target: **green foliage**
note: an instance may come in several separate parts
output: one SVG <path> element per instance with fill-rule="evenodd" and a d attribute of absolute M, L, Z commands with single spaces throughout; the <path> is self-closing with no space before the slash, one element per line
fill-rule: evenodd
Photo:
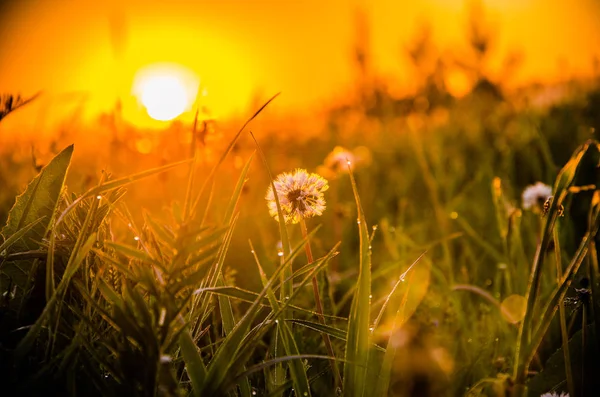
<path fill-rule="evenodd" d="M 449 123 L 438 125 L 434 115 L 416 110 L 403 119 L 377 121 L 380 129 L 368 135 L 368 118 L 345 140 L 371 149 L 374 160 L 369 169 L 357 166 L 349 175 L 339 171 L 330 181 L 328 209 L 306 236 L 286 225 L 279 205 L 278 225 L 268 216 L 262 195 L 273 178 L 270 166 L 312 165 L 313 157 L 293 159 L 293 150 L 322 155 L 312 141 L 287 149 L 276 139 L 266 139 L 257 150 L 267 172 L 252 171 L 255 147 L 242 144 L 244 128 L 265 108 L 260 108 L 233 137 L 213 163 L 195 152 L 194 158 L 117 178 L 104 173 L 97 184 L 80 194 L 68 193 L 64 186 L 73 150 L 69 146 L 48 164 L 17 199 L 3 230 L 0 248 L 0 373 L 9 395 L 39 395 L 50 389 L 61 395 L 202 396 L 355 396 L 462 395 L 477 396 L 538 395 L 551 389 L 589 393 L 584 382 L 597 364 L 599 285 L 597 232 L 600 222 L 597 166 L 600 160 L 597 141 L 583 143 L 557 174 L 556 141 L 523 121 L 532 114 L 512 113 L 497 104 L 466 111 L 458 102 L 446 109 Z M 181 166 L 189 167 L 180 202 L 173 203 L 168 210 L 130 211 L 128 198 L 142 181 Z M 519 207 L 520 189 L 535 180 L 556 181 L 545 216 Z M 318 278 L 326 305 L 323 315 L 314 310 L 314 292 L 307 286 Z M 526 298 L 524 312 L 504 304 L 515 295 L 517 303 Z M 309 241 L 318 259 L 304 260 L 302 254 Z M 344 366 L 341 388 L 335 382 L 337 365 Z M 237 167 L 226 168 L 228 154 L 235 152 Z M 291 155 L 284 165 L 271 161 L 278 155 Z M 279 239 L 281 256 L 273 251 Z"/>
<path fill-rule="evenodd" d="M 18 196 L 9 214 L 7 223 L 3 228 L 1 233 L 6 241 L 14 241 L 8 249 L 5 254 L 35 250 L 39 248 L 42 241 L 47 236 L 47 231 L 53 221 L 73 152 L 72 144 L 55 157 L 47 166 L 43 168 L 39 175 L 31 181 L 24 192 Z M 0 290 L 8 290 L 15 288 L 14 296 L 11 301 L 11 309 L 16 310 L 20 306 L 27 287 L 28 280 L 36 270 L 37 261 L 12 261 L 2 266 L 0 276 Z M 18 232 L 21 238 L 15 238 Z"/>

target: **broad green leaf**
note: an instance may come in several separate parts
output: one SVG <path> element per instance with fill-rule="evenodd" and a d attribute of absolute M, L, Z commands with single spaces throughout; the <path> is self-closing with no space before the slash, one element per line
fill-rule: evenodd
<path fill-rule="evenodd" d="M 66 176 L 70 163 L 73 151 L 73 145 L 66 148 L 51 160 L 29 184 L 24 192 L 17 197 L 14 205 L 9 212 L 7 223 L 1 233 L 5 241 L 9 241 L 12 236 L 28 225 L 33 225 L 19 239 L 12 244 L 8 253 L 39 249 L 39 244 L 47 234 L 47 230 L 53 219 L 65 181 Z M 17 298 L 11 301 L 11 306 L 14 310 L 19 304 L 32 268 L 33 261 L 17 261 L 4 264 L 0 276 L 0 292 L 4 291 L 10 279 L 17 288 L 16 292 Z"/>

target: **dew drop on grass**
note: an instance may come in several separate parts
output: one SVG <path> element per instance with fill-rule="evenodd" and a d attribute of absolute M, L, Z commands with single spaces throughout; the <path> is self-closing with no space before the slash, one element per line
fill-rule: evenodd
<path fill-rule="evenodd" d="M 368 250 L 372 249 L 372 247 L 370 244 L 368 248 L 370 249 Z"/>
<path fill-rule="evenodd" d="M 140 239 L 140 237 L 139 236 L 135 236 L 134 239 L 135 241 L 139 241 Z"/>
<path fill-rule="evenodd" d="M 253 254 L 256 252 L 253 250 L 249 251 Z"/>
<path fill-rule="evenodd" d="M 277 255 L 278 253 L 278 256 L 282 257 L 283 255 L 283 251 L 278 251 Z"/>
<path fill-rule="evenodd" d="M 99 200 L 101 200 L 102 196 L 100 195 L 99 194 L 96 198 Z"/>
<path fill-rule="evenodd" d="M 372 295 L 373 294 L 369 295 L 369 299 L 372 299 Z"/>
<path fill-rule="evenodd" d="M 304 396 L 308 396 L 308 392 L 304 392 L 303 395 Z"/>
<path fill-rule="evenodd" d="M 361 223 L 360 219 L 357 219 L 357 224 L 361 224 Z"/>

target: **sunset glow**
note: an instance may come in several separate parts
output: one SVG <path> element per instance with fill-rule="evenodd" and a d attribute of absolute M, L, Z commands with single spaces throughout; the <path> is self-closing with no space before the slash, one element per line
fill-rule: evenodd
<path fill-rule="evenodd" d="M 144 69 L 137 74 L 134 83 L 133 92 L 145 109 L 148 115 L 155 120 L 164 121 L 168 121 L 177 117 L 192 106 L 197 89 L 197 82 L 195 85 L 194 79 L 189 72 L 187 77 L 182 73 L 174 68 L 165 68 Z"/>

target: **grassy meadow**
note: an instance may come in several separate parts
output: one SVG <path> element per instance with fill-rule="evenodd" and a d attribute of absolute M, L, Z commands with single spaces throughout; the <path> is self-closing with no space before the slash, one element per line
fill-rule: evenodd
<path fill-rule="evenodd" d="M 302 123 L 267 123 L 271 98 L 248 112 L 248 120 L 211 120 L 200 117 L 194 127 L 176 122 L 161 132 L 138 130 L 119 119 L 118 112 L 101 117 L 93 128 L 104 133 L 71 146 L 77 131 L 58 134 L 48 143 L 24 142 L 0 148 L 0 327 L 0 371 L 2 396 L 148 396 L 540 396 L 545 393 L 592 396 L 599 386 L 600 276 L 598 261 L 600 129 L 600 80 L 572 80 L 555 87 L 533 86 L 514 92 L 480 75 L 467 95 L 458 99 L 449 94 L 436 71 L 424 77 L 418 93 L 398 99 L 381 84 L 363 78 L 354 98 L 325 109 L 326 124 L 309 132 Z M 279 174 L 301 168 L 326 178 L 328 189 L 311 187 L 324 194 L 325 210 L 313 211 L 314 190 L 302 205 L 284 192 L 271 198 L 272 215 L 265 196 Z M 524 203 L 523 191 L 538 182 L 550 186 L 551 192 Z M 301 220 L 284 222 L 295 210 Z M 4 95 L 5 116 L 12 112 Z"/>

